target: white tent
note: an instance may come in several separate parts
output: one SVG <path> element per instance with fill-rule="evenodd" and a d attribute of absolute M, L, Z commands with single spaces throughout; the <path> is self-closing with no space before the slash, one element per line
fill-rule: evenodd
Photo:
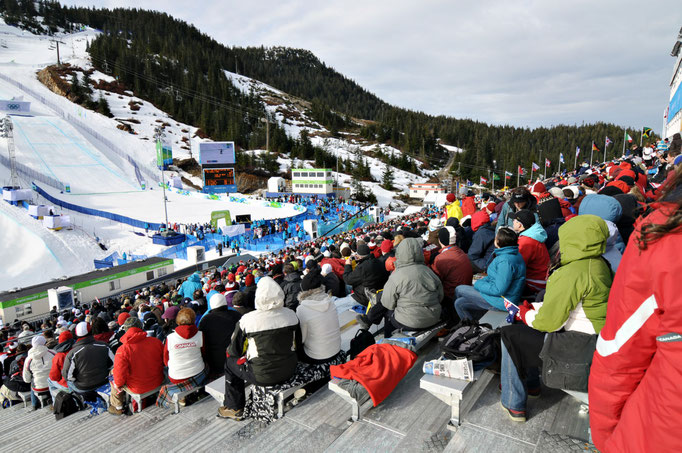
<path fill-rule="evenodd" d="M 268 192 L 283 192 L 286 185 L 284 178 L 280 177 L 272 177 L 268 179 L 267 188 L 268 186 Z"/>

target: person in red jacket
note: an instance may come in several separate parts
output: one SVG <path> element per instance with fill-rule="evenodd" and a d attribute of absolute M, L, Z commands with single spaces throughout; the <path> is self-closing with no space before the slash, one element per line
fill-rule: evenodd
<path fill-rule="evenodd" d="M 442 249 L 430 267 L 442 282 L 444 295 L 442 302 L 442 318 L 450 325 L 455 325 L 458 319 L 454 307 L 455 289 L 460 285 L 472 285 L 473 272 L 472 267 L 467 255 L 456 245 L 457 237 L 455 228 L 447 226 L 439 230 L 438 235 L 439 242 Z"/>
<path fill-rule="evenodd" d="M 48 378 L 48 388 L 52 397 L 53 402 L 60 391 L 70 392 L 67 386 L 67 381 L 63 378 L 62 373 L 64 362 L 66 356 L 73 346 L 74 342 L 71 332 L 67 330 L 60 333 L 58 340 L 58 345 L 54 348 L 55 354 L 52 362 L 52 366 Z"/>
<path fill-rule="evenodd" d="M 682 293 L 680 283 L 682 268 L 679 252 L 682 248 L 682 171 L 677 170 L 673 185 L 667 189 L 659 203 L 653 204 L 654 211 L 637 222 L 635 231 L 631 236 L 615 277 L 608 301 L 606 323 L 599 336 L 591 368 L 589 387 L 590 419 L 593 442 L 599 450 L 606 453 L 647 452 L 682 452 L 682 437 L 680 433 L 680 421 L 682 417 L 682 307 Z"/>
<path fill-rule="evenodd" d="M 473 215 L 477 208 L 476 209 L 475 197 L 473 192 L 469 191 L 466 196 L 462 201 L 462 213 L 464 217 Z"/>
<path fill-rule="evenodd" d="M 526 265 L 526 288 L 524 294 L 529 297 L 533 296 L 546 287 L 546 282 L 550 260 L 548 251 L 545 245 L 548 235 L 539 222 L 537 222 L 534 213 L 529 210 L 522 209 L 516 212 L 509 213 L 509 218 L 513 219 L 513 230 L 519 234 L 518 244 L 519 246 L 519 252 L 522 256 Z"/>
<path fill-rule="evenodd" d="M 126 320 L 122 327 L 126 332 L 121 339 L 122 344 L 117 350 L 114 361 L 112 387 L 108 412 L 114 415 L 121 415 L 124 411 L 125 397 L 124 386 L 134 393 L 142 394 L 158 388 L 162 383 L 164 378 L 163 369 L 163 344 L 156 338 L 147 336 L 146 332 L 142 329 L 142 322 L 137 318 L 131 317 Z"/>

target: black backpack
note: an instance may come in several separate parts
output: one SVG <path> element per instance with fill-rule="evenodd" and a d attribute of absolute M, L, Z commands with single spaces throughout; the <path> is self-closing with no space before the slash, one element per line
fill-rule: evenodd
<path fill-rule="evenodd" d="M 493 362 L 499 357 L 500 339 L 499 331 L 495 329 L 489 324 L 480 324 L 476 321 L 462 321 L 454 327 L 442 342 L 440 346 L 443 356 L 447 359 L 455 360 L 464 358 L 472 360 L 476 369 L 487 366 Z"/>
<path fill-rule="evenodd" d="M 82 401 L 74 394 L 64 391 L 60 391 L 55 398 L 53 405 L 53 410 L 56 420 L 60 420 L 65 417 L 80 411 L 84 408 Z"/>
<path fill-rule="evenodd" d="M 350 345 L 349 352 L 351 360 L 354 358 L 368 347 L 376 343 L 373 334 L 369 330 L 365 329 L 359 329 L 356 333 L 355 337 L 350 341 Z"/>

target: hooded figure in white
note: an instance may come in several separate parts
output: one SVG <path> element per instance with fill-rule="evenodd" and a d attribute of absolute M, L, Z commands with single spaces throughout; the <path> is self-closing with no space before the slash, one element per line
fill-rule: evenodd
<path fill-rule="evenodd" d="M 24 382 L 29 383 L 34 391 L 47 391 L 48 387 L 47 381 L 51 369 L 52 363 L 55 353 L 48 349 L 46 345 L 46 339 L 41 335 L 35 335 L 32 340 L 32 346 L 25 361 L 22 375 Z"/>
<path fill-rule="evenodd" d="M 280 286 L 271 277 L 264 277 L 259 280 L 255 294 L 255 310 L 242 316 L 234 332 L 227 352 L 229 357 L 239 357 L 245 355 L 258 385 L 273 385 L 283 382 L 293 375 L 297 362 L 297 349 L 300 344 L 300 337 L 299 320 L 293 311 L 284 307 L 284 294 Z"/>
<path fill-rule="evenodd" d="M 297 295 L 300 303 L 297 308 L 296 313 L 300 321 L 302 342 L 305 354 L 316 362 L 324 362 L 335 357 L 341 349 L 341 339 L 338 312 L 330 294 L 326 294 L 320 267 L 315 264 L 301 281 L 301 292 Z"/>

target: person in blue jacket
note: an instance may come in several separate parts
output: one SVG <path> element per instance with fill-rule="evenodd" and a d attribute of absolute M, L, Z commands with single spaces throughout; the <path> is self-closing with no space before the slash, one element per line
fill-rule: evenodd
<path fill-rule="evenodd" d="M 180 288 L 179 293 L 183 298 L 188 298 L 192 300 L 195 290 L 202 290 L 202 284 L 200 280 L 200 275 L 196 272 L 191 275 L 188 278 L 185 282 L 183 282 Z"/>
<path fill-rule="evenodd" d="M 519 303 L 525 284 L 526 265 L 519 252 L 517 234 L 510 228 L 504 227 L 499 229 L 495 238 L 495 245 L 496 249 L 493 253 L 493 259 L 487 270 L 487 276 L 475 282 L 473 286 L 463 285 L 458 286 L 455 291 L 455 309 L 461 320 L 478 320 L 489 310 L 506 311 L 502 297 L 506 298 L 515 304 Z"/>

